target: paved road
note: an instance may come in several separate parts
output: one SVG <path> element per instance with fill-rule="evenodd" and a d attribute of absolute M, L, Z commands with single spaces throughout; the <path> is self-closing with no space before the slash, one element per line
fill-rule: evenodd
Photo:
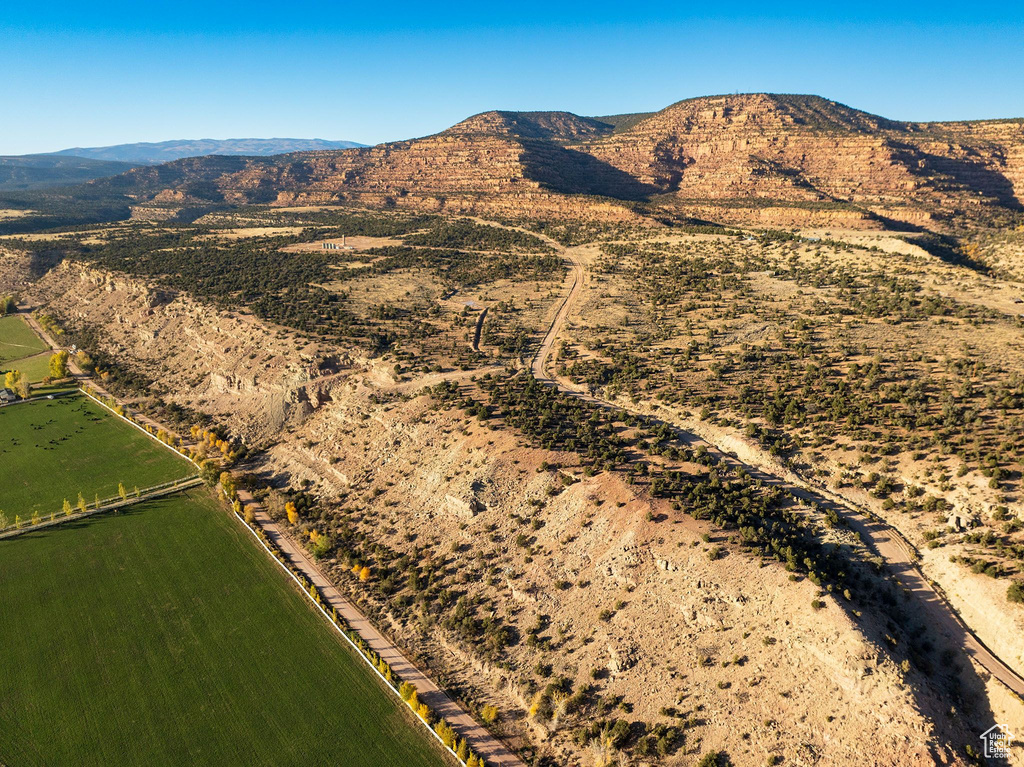
<path fill-rule="evenodd" d="M 442 690 L 423 672 L 403 655 L 393 643 L 381 634 L 365 616 L 344 597 L 300 546 L 292 541 L 247 491 L 239 491 L 239 498 L 243 503 L 253 506 L 256 520 L 271 541 L 285 553 L 293 566 L 317 586 L 326 602 L 345 618 L 348 623 L 391 667 L 402 679 L 416 685 L 419 700 L 429 706 L 433 712 L 442 717 L 466 740 L 477 754 L 483 757 L 489 767 L 526 767 L 522 761 Z"/>
<path fill-rule="evenodd" d="M 897 531 L 841 497 L 794 474 L 783 478 L 761 467 L 747 464 L 710 442 L 674 424 L 626 405 L 607 401 L 575 389 L 570 381 L 550 375 L 547 368 L 555 342 L 585 283 L 586 275 L 584 267 L 572 249 L 559 248 L 570 262 L 572 277 L 570 288 L 558 309 L 532 365 L 534 378 L 556 387 L 561 391 L 599 406 L 632 412 L 671 427 L 681 442 L 693 447 L 703 446 L 724 464 L 743 469 L 753 477 L 769 485 L 781 488 L 804 501 L 814 502 L 843 516 L 851 527 L 885 562 L 899 584 L 918 598 L 929 625 L 964 650 L 966 654 L 1017 695 L 1024 698 L 1024 677 L 1003 661 L 983 643 L 963 621 L 945 598 L 924 575 L 917 564 L 917 553 L 913 546 Z"/>

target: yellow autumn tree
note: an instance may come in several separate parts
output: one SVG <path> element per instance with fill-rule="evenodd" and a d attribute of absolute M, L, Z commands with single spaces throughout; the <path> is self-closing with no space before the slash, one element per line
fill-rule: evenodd
<path fill-rule="evenodd" d="M 441 718 L 433 728 L 445 745 L 450 748 L 456 743 L 457 736 L 453 728 L 447 723 L 445 719 Z"/>
<path fill-rule="evenodd" d="M 532 719 L 537 717 L 540 712 L 544 697 L 542 692 L 537 692 L 528 710 L 528 716 Z"/>
<path fill-rule="evenodd" d="M 51 378 L 56 379 L 61 379 L 65 378 L 69 375 L 68 366 L 69 353 L 65 350 L 60 350 L 51 356 L 49 363 L 49 369 Z"/>
<path fill-rule="evenodd" d="M 6 388 L 17 392 L 20 397 L 27 398 L 30 392 L 28 382 L 20 371 L 16 370 L 10 370 L 5 375 L 4 384 Z"/>
<path fill-rule="evenodd" d="M 292 502 L 287 502 L 285 506 L 285 510 L 287 517 L 289 523 L 293 525 L 298 523 L 299 519 L 298 512 L 294 503 Z"/>
<path fill-rule="evenodd" d="M 359 573 L 359 577 L 361 581 L 365 582 L 369 579 L 371 575 L 371 570 L 365 566 L 360 569 Z"/>

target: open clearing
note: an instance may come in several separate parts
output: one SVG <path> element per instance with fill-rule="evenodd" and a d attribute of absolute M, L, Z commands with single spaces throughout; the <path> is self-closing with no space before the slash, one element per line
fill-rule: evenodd
<path fill-rule="evenodd" d="M 48 347 L 20 316 L 14 315 L 0 316 L 0 368 L 9 369 L 9 362 L 47 351 Z"/>
<path fill-rule="evenodd" d="M 29 383 L 38 383 L 50 374 L 49 364 L 52 354 L 44 353 L 33 356 L 7 362 L 0 364 L 0 373 L 5 373 L 11 370 L 17 370 L 21 372 Z"/>
<path fill-rule="evenodd" d="M 5 670 L 0 677 L 0 763 L 102 765 L 362 765 L 410 767 L 446 765 L 442 752 L 398 701 L 387 697 L 383 687 L 280 570 L 204 489 L 138 504 L 122 512 L 42 530 L 0 542 L 0 638 Z"/>
<path fill-rule="evenodd" d="M 101 499 L 115 496 L 121 481 L 130 492 L 136 487 L 144 488 L 191 475 L 196 471 L 193 465 L 81 394 L 0 407 L 0 434 L 5 435 L 0 445 L 0 506 L 12 520 L 16 514 L 24 518 L 35 511 L 45 514 L 60 510 L 65 497 L 74 505 L 80 492 L 90 503 L 98 493 Z"/>

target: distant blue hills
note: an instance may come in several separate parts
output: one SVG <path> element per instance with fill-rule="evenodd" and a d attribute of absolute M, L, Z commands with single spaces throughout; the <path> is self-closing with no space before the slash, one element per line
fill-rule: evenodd
<path fill-rule="evenodd" d="M 277 138 L 173 140 L 160 142 L 142 142 L 99 147 L 76 147 L 49 153 L 13 156 L 0 156 L 0 191 L 29 190 L 76 184 L 122 173 L 134 167 L 159 164 L 184 158 L 211 155 L 267 156 L 305 151 L 350 149 L 365 146 L 356 142 L 317 139 Z"/>
<path fill-rule="evenodd" d="M 333 150 L 355 148 L 365 145 L 350 141 L 337 141 L 318 139 L 275 138 L 239 138 L 219 140 L 212 139 L 174 140 L 159 142 L 144 142 L 89 148 L 75 147 L 51 153 L 55 155 L 80 157 L 92 159 L 147 164 L 157 164 L 189 157 L 215 155 L 267 156 L 302 151 Z"/>

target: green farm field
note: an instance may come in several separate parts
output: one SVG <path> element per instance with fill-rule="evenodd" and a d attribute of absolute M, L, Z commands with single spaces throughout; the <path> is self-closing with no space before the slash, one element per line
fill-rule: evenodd
<path fill-rule="evenodd" d="M 29 383 L 38 383 L 50 374 L 49 364 L 52 354 L 45 353 L 0 364 L 0 373 L 5 373 L 11 370 L 17 370 L 21 372 Z"/>
<path fill-rule="evenodd" d="M 18 767 L 40 764 L 109 765 L 365 765 L 369 767 L 439 767 L 448 763 L 439 746 L 377 679 L 241 526 L 204 488 L 134 505 L 119 514 L 102 515 L 0 541 L 0 635 L 4 672 L 0 677 L 0 763 Z"/>
<path fill-rule="evenodd" d="M 48 350 L 49 348 L 27 324 L 22 317 L 15 315 L 0 316 L 0 369 L 10 369 L 10 362 Z"/>
<path fill-rule="evenodd" d="M 0 507 L 11 520 L 16 514 L 25 518 L 35 511 L 45 514 L 60 511 L 64 498 L 75 504 L 80 492 L 90 503 L 98 493 L 101 499 L 115 496 L 121 481 L 130 492 L 136 487 L 144 488 L 197 473 L 192 464 L 81 394 L 0 407 Z"/>

